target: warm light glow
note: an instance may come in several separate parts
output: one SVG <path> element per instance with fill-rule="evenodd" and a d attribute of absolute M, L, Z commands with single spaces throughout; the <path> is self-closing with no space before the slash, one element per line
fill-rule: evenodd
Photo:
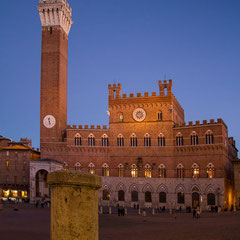
<path fill-rule="evenodd" d="M 3 190 L 3 196 L 5 197 L 9 197 L 10 191 L 8 190 Z"/>
<path fill-rule="evenodd" d="M 213 178 L 214 177 L 215 169 L 210 167 L 211 168 L 207 168 L 207 172 L 208 178 Z"/>
<path fill-rule="evenodd" d="M 193 168 L 193 178 L 198 178 L 199 176 L 199 168 Z"/>
<path fill-rule="evenodd" d="M 22 198 L 27 198 L 27 191 L 22 191 L 21 194 L 22 194 Z"/>
<path fill-rule="evenodd" d="M 6 167 L 9 167 L 9 161 L 7 159 L 6 163 Z"/>
<path fill-rule="evenodd" d="M 145 177 L 150 178 L 151 178 L 151 169 L 150 168 L 146 168 L 145 171 Z"/>
<path fill-rule="evenodd" d="M 132 168 L 131 171 L 131 176 L 134 178 L 138 177 L 138 169 L 136 168 Z"/>
<path fill-rule="evenodd" d="M 91 167 L 89 170 L 90 174 L 95 174 L 95 169 Z"/>
<path fill-rule="evenodd" d="M 18 192 L 19 191 L 15 190 L 10 191 L 12 192 L 12 196 L 14 197 L 18 197 Z"/>

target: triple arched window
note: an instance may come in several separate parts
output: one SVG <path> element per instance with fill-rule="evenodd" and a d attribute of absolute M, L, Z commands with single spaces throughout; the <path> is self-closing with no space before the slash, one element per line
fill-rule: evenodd
<path fill-rule="evenodd" d="M 181 133 L 178 133 L 176 137 L 176 146 L 183 146 L 184 144 L 184 142 L 183 137 Z"/>
<path fill-rule="evenodd" d="M 122 134 L 119 134 L 117 138 L 117 146 L 122 147 L 124 146 L 124 138 Z"/>
<path fill-rule="evenodd" d="M 95 136 L 91 133 L 88 137 L 88 146 L 95 146 Z"/>
<path fill-rule="evenodd" d="M 192 177 L 195 178 L 199 178 L 199 167 L 195 162 L 192 166 Z"/>
<path fill-rule="evenodd" d="M 133 133 L 130 138 L 130 143 L 131 147 L 136 147 L 137 145 L 137 136 Z"/>
<path fill-rule="evenodd" d="M 151 168 L 150 164 L 146 164 L 145 166 L 144 173 L 145 177 L 150 178 L 151 178 Z"/>
<path fill-rule="evenodd" d="M 150 147 L 151 145 L 151 138 L 149 134 L 147 132 L 144 136 L 144 146 L 146 147 Z"/>
<path fill-rule="evenodd" d="M 81 146 L 82 145 L 82 141 L 81 137 L 79 133 L 78 132 L 75 136 L 74 141 L 75 139 L 75 146 Z"/>
<path fill-rule="evenodd" d="M 164 164 L 160 164 L 159 167 L 159 178 L 166 178 L 166 168 Z"/>
<path fill-rule="evenodd" d="M 123 164 L 120 163 L 118 166 L 118 176 L 120 177 L 124 177 L 124 168 Z"/>
<path fill-rule="evenodd" d="M 207 174 L 208 178 L 214 178 L 215 174 L 215 168 L 213 164 L 211 163 L 210 162 L 207 166 Z"/>
<path fill-rule="evenodd" d="M 177 178 L 181 178 L 180 179 L 184 178 L 184 167 L 181 163 L 177 165 Z"/>
<path fill-rule="evenodd" d="M 214 136 L 212 131 L 210 130 L 209 129 L 206 133 L 206 144 L 214 144 Z"/>
<path fill-rule="evenodd" d="M 107 163 L 104 163 L 102 166 L 102 176 L 108 177 L 109 175 L 109 167 Z"/>
<path fill-rule="evenodd" d="M 95 174 L 95 165 L 92 163 L 91 162 L 88 166 L 88 170 L 90 174 Z"/>
<path fill-rule="evenodd" d="M 102 146 L 106 146 L 105 147 L 109 146 L 109 139 L 107 135 L 105 134 L 103 134 L 102 137 Z"/>
<path fill-rule="evenodd" d="M 131 176 L 134 178 L 138 177 L 138 169 L 136 165 L 137 164 L 132 164 L 131 169 Z"/>
<path fill-rule="evenodd" d="M 190 138 L 191 140 L 191 145 L 198 145 L 198 136 L 196 132 L 194 130 L 191 134 Z"/>
<path fill-rule="evenodd" d="M 158 146 L 165 146 L 165 137 L 161 132 L 158 137 Z"/>

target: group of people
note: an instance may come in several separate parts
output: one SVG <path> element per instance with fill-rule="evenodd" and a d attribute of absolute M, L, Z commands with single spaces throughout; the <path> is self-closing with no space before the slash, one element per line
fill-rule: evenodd
<path fill-rule="evenodd" d="M 124 208 L 122 206 L 118 206 L 118 216 L 124 216 L 125 214 Z"/>
<path fill-rule="evenodd" d="M 38 200 L 37 200 L 35 204 L 35 205 L 37 209 L 39 205 L 41 208 L 48 207 L 49 207 L 50 203 L 51 202 L 47 200 L 43 198 L 44 199 Z"/>
<path fill-rule="evenodd" d="M 192 212 L 193 212 L 193 218 L 200 218 L 200 211 L 199 206 L 196 210 L 195 207 Z"/>

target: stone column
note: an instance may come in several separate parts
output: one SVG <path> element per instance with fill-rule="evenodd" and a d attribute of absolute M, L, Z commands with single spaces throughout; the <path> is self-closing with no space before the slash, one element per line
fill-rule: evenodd
<path fill-rule="evenodd" d="M 48 174 L 48 183 L 51 187 L 51 240 L 98 240 L 99 236 L 98 229 L 98 190 L 101 186 L 101 177 L 95 175 L 79 173 L 78 171 L 66 171 L 65 170 L 53 172 Z"/>

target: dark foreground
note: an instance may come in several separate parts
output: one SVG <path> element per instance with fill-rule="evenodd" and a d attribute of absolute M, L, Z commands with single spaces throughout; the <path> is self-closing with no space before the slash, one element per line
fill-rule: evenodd
<path fill-rule="evenodd" d="M 203 239 L 212 240 L 236 240 L 240 239 L 240 212 L 234 213 L 222 213 L 218 214 L 214 213 L 206 213 L 202 214 L 200 219 L 193 219 L 191 214 L 183 213 L 177 214 L 176 220 L 173 215 L 165 213 L 158 214 L 153 216 L 149 215 L 145 218 L 135 215 L 128 215 L 123 217 L 119 217 L 115 214 L 111 215 L 104 214 L 100 216 L 99 220 L 100 236 L 100 240 L 114 239 L 115 240 L 159 240 L 157 239 L 166 240 L 176 239 L 193 240 Z M 50 240 L 50 212 L 49 208 L 37 209 L 34 206 L 23 204 L 19 206 L 19 211 L 13 211 L 13 205 L 5 206 L 4 210 L 0 212 L 0 240 Z"/>

